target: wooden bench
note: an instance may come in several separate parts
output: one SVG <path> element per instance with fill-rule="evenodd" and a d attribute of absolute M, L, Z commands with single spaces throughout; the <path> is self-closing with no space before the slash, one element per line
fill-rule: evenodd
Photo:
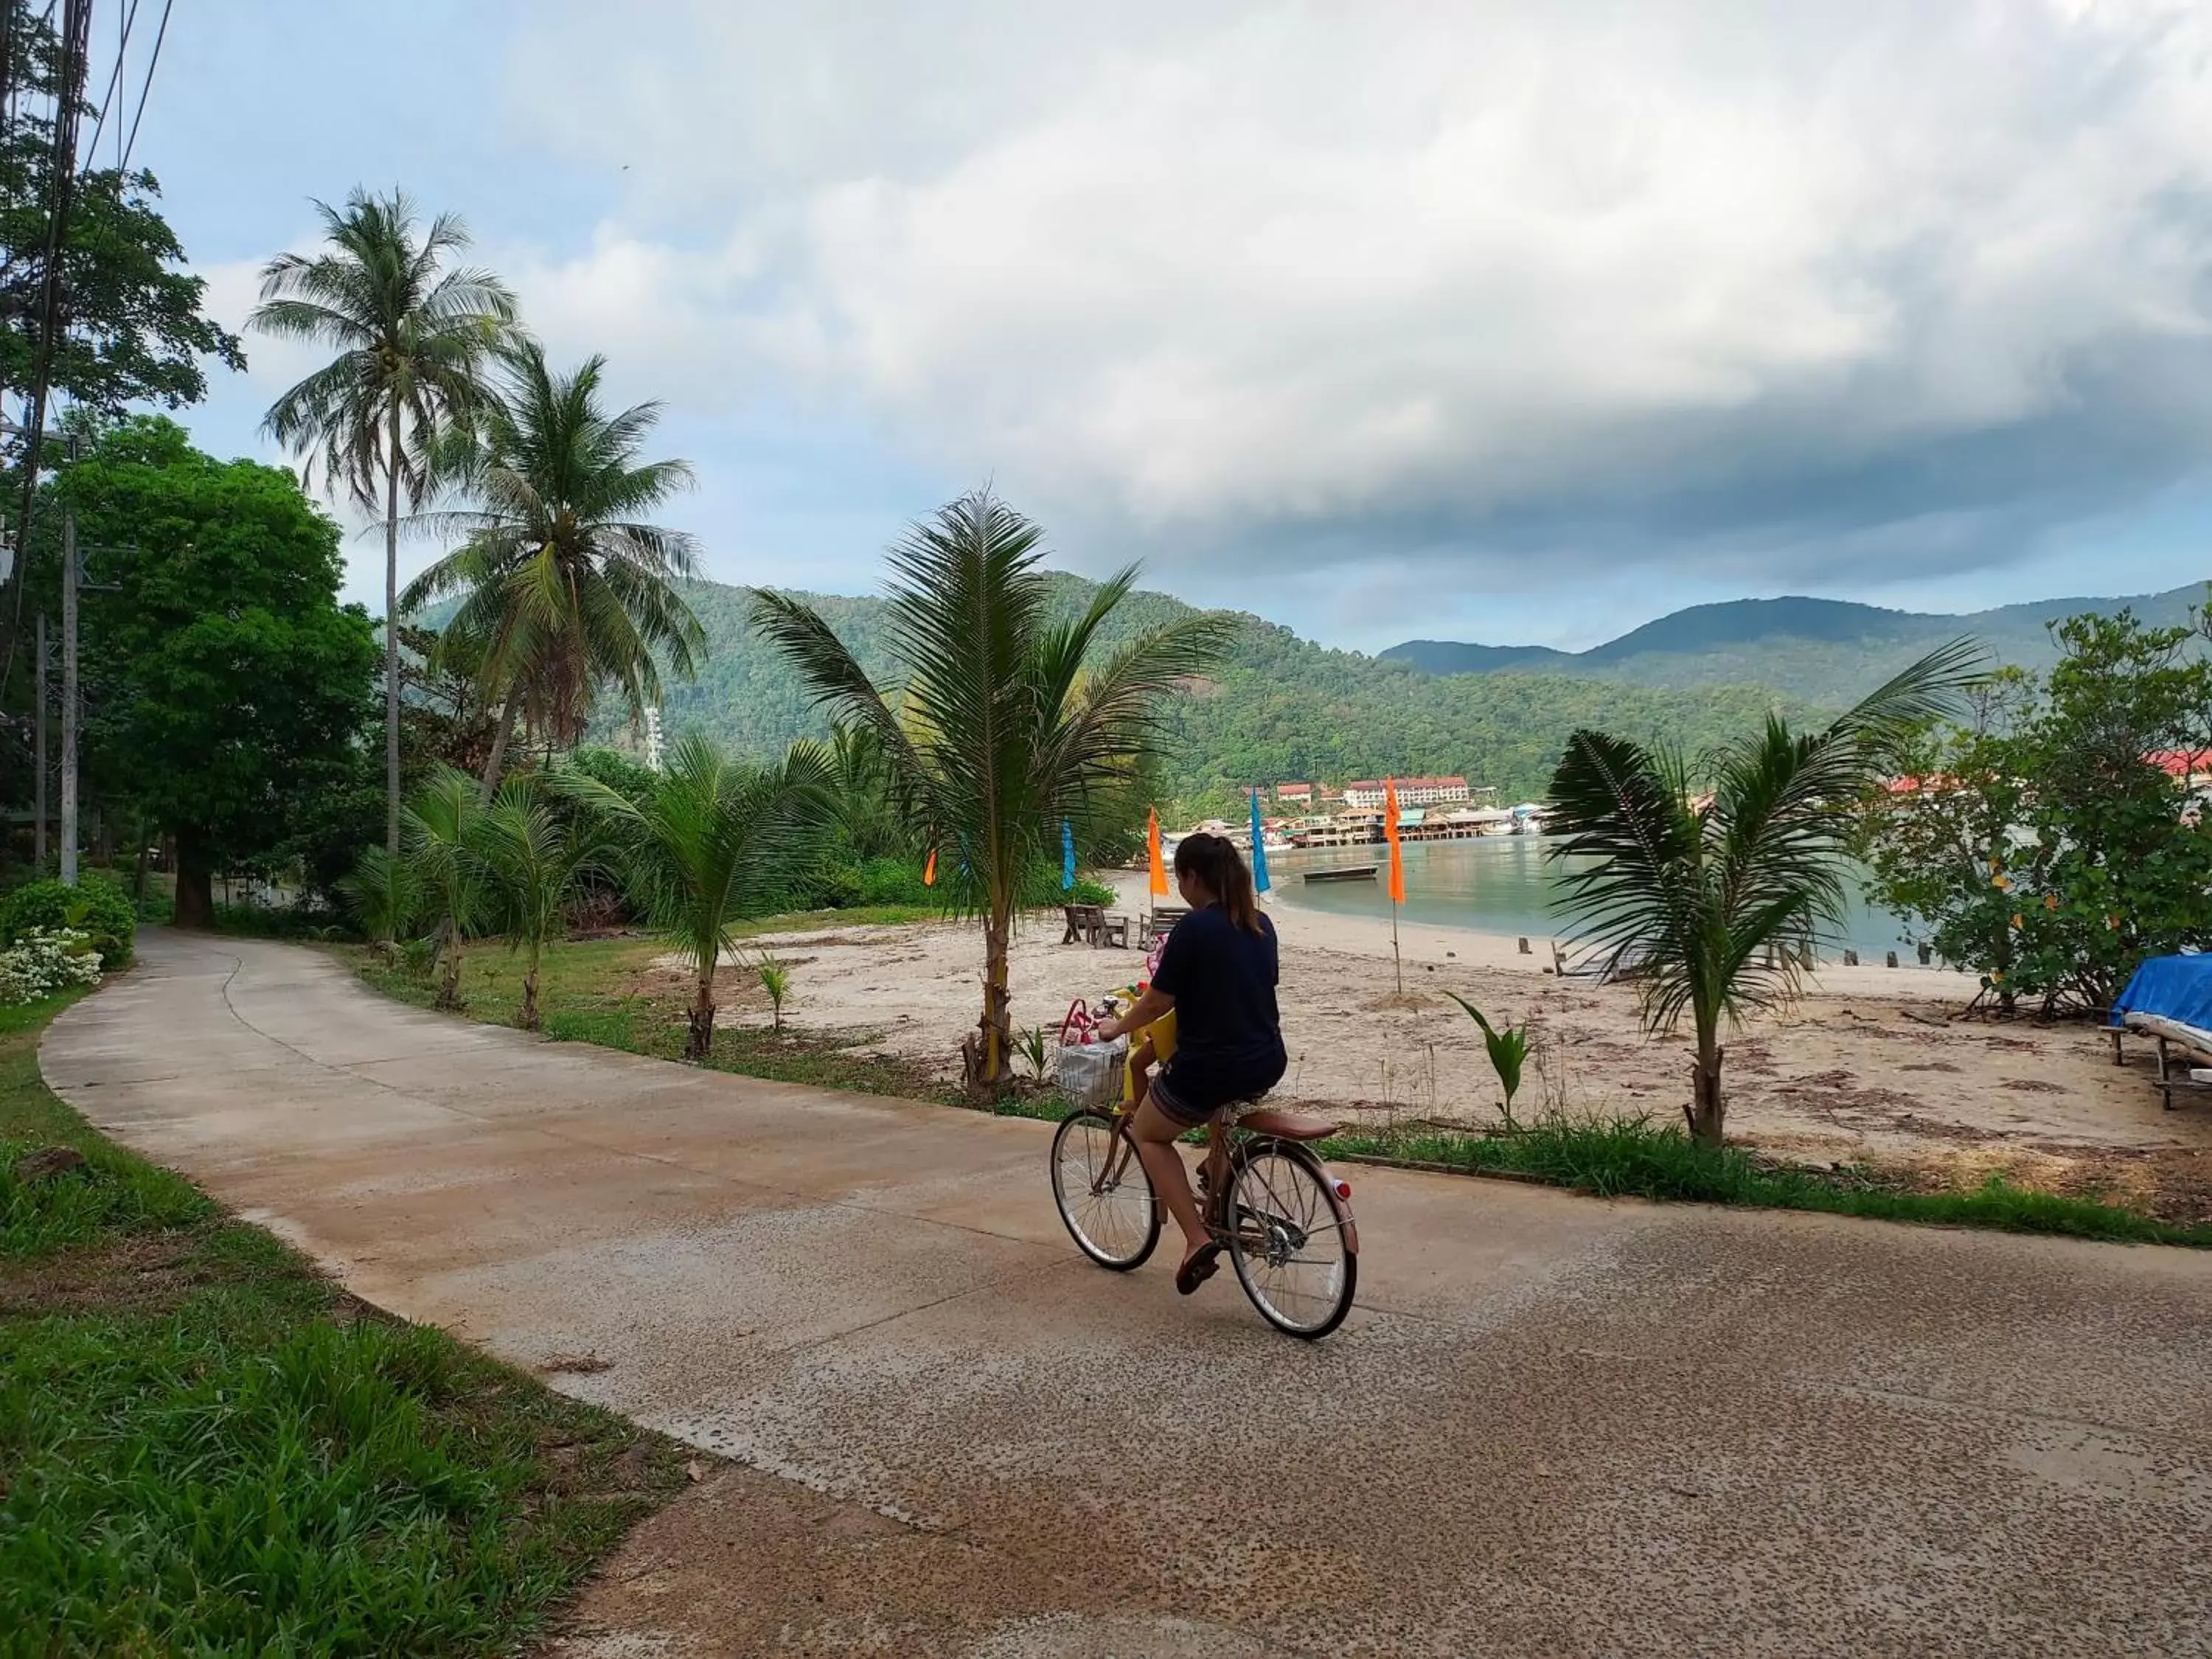
<path fill-rule="evenodd" d="M 1146 933 L 1147 946 L 1171 932 L 1176 923 L 1189 914 L 1188 907 L 1155 906 L 1148 919 Z"/>
<path fill-rule="evenodd" d="M 1080 904 L 1066 904 L 1062 906 L 1066 922 L 1066 929 L 1061 941 L 1062 945 L 1080 942 L 1088 944 L 1095 948 L 1099 945 L 1105 926 L 1103 908 L 1096 905 Z"/>

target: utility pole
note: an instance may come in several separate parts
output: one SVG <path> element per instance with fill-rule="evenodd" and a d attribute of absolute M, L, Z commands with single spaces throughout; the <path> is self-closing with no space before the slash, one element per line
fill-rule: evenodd
<path fill-rule="evenodd" d="M 35 866 L 43 875 L 47 847 L 48 827 L 47 812 L 48 765 L 46 720 L 49 704 L 50 661 L 46 614 L 42 610 L 36 618 L 36 697 L 34 719 L 35 813 Z"/>
<path fill-rule="evenodd" d="M 74 507 L 65 507 L 63 526 L 62 618 L 63 637 L 63 697 L 61 714 L 60 878 L 64 885 L 75 887 L 77 880 L 78 825 L 78 733 L 79 720 L 78 559 Z M 76 459 L 76 444 L 72 437 L 69 446 L 69 459 Z"/>

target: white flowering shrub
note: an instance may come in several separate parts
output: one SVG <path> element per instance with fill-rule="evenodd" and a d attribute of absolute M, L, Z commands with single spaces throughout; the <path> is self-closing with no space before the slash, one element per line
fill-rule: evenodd
<path fill-rule="evenodd" d="M 100 955 L 90 935 L 83 930 L 33 928 L 17 943 L 0 952 L 0 1004 L 16 1005 L 37 1001 L 70 986 L 99 984 L 101 977 Z"/>

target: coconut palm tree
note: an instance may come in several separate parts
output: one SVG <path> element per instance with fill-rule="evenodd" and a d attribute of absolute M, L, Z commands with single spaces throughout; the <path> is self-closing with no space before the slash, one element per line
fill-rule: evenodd
<path fill-rule="evenodd" d="M 733 763 L 696 733 L 678 740 L 651 793 L 636 802 L 592 778 L 565 769 L 556 775 L 561 787 L 603 814 L 623 844 L 630 892 L 689 963 L 695 976 L 684 1055 L 702 1060 L 710 1050 L 714 1022 L 714 976 L 720 959 L 735 947 L 731 927 L 745 914 L 759 914 L 788 890 L 787 884 L 813 855 L 836 811 L 830 763 L 822 744 L 797 743 L 775 767 L 752 768 Z"/>
<path fill-rule="evenodd" d="M 441 765 L 403 809 L 404 855 L 426 911 L 436 918 L 443 968 L 434 1006 L 443 1010 L 462 1006 L 461 985 L 465 945 L 486 920 L 488 893 L 480 843 L 480 822 L 483 807 L 475 780 L 454 768 Z"/>
<path fill-rule="evenodd" d="M 1693 1139 L 1717 1146 L 1725 1133 L 1720 1025 L 1796 995 L 1802 969 L 1796 946 L 1842 924 L 1853 805 L 1883 773 L 1885 758 L 1907 733 L 1947 710 L 1975 679 L 1981 650 L 1965 640 L 1929 653 L 1816 734 L 1794 734 L 1781 718 L 1704 757 L 1697 771 L 1711 783 L 1710 796 L 1695 795 L 1692 765 L 1681 752 L 1584 729 L 1573 733 L 1551 782 L 1548 857 L 1560 866 L 1561 905 L 1609 974 L 1632 972 L 1640 981 L 1647 1030 L 1670 1033 L 1688 1013 L 1695 1048 L 1686 1122 Z"/>
<path fill-rule="evenodd" d="M 1064 818 L 1085 834 L 1115 786 L 1159 745 L 1158 705 L 1176 683 L 1213 665 L 1226 646 L 1231 623 L 1220 616 L 1194 615 L 1109 649 L 1100 635 L 1135 582 L 1134 566 L 1103 583 L 1079 617 L 1054 620 L 1038 526 L 983 489 L 949 504 L 890 549 L 887 642 L 908 678 L 889 695 L 877 687 L 820 616 L 801 601 L 770 592 L 757 594 L 751 618 L 836 716 L 873 732 L 912 829 L 939 853 L 952 897 L 981 917 L 985 940 L 982 1015 L 967 1048 L 970 1086 L 995 1087 L 1010 1074 L 1012 1048 L 1006 962 L 1023 876 L 1057 857 Z"/>
<path fill-rule="evenodd" d="M 337 889 L 356 916 L 364 933 L 389 962 L 396 940 L 411 926 L 421 905 L 420 884 L 414 866 L 404 858 L 394 858 L 380 845 L 364 848 L 353 872 L 336 883 Z"/>
<path fill-rule="evenodd" d="M 610 872 L 617 852 L 610 825 L 601 814 L 587 810 L 559 811 L 538 778 L 526 775 L 509 779 L 477 820 L 475 842 L 489 896 L 488 915 L 524 959 L 523 994 L 518 1022 L 524 1030 L 540 1030 L 538 996 L 542 951 L 590 878 Z"/>
<path fill-rule="evenodd" d="M 386 542 L 386 852 L 399 854 L 401 687 L 398 665 L 397 551 L 401 503 L 420 507 L 431 489 L 428 449 L 441 426 L 483 400 L 479 371 L 485 355 L 514 326 L 515 301 L 495 276 L 478 269 L 447 267 L 470 240 L 460 219 L 441 214 L 418 235 L 418 210 L 402 191 L 379 198 L 357 188 L 340 210 L 318 201 L 328 245 L 314 255 L 285 253 L 269 262 L 261 273 L 261 302 L 247 320 L 258 331 L 335 349 L 337 356 L 279 397 L 266 414 L 264 428 L 287 447 L 306 453 L 329 491 L 344 490 L 366 513 L 382 507 Z"/>
<path fill-rule="evenodd" d="M 606 682 L 618 689 L 635 719 L 660 697 L 659 659 L 687 676 L 705 648 L 704 631 L 676 586 L 696 571 L 696 544 L 690 535 L 643 520 L 694 480 L 687 462 L 638 457 L 660 407 L 650 402 L 611 414 L 599 403 L 605 359 L 594 356 L 570 374 L 554 374 L 536 343 L 520 340 L 501 351 L 502 382 L 497 395 L 451 429 L 438 454 L 450 488 L 471 506 L 422 515 L 422 528 L 465 536 L 464 544 L 423 572 L 401 598 L 406 611 L 451 593 L 465 596 L 445 637 L 481 649 L 479 677 L 502 710 L 483 781 L 487 794 L 495 787 L 519 714 L 556 744 L 571 745 L 580 738 L 597 688 Z"/>

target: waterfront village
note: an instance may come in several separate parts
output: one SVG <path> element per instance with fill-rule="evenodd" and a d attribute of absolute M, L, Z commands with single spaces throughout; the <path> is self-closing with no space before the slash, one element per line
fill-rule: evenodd
<path fill-rule="evenodd" d="M 1264 805 L 1260 817 L 1264 845 L 1269 851 L 1374 845 L 1384 840 L 1386 781 L 1361 779 L 1338 787 L 1310 781 L 1255 786 L 1251 793 Z M 1494 787 L 1471 786 L 1464 776 L 1421 776 L 1389 780 L 1397 797 L 1399 836 L 1402 841 L 1461 840 L 1491 835 L 1539 833 L 1544 810 L 1537 802 L 1500 807 Z M 1251 825 L 1209 818 L 1192 829 L 1225 836 L 1249 849 Z"/>

